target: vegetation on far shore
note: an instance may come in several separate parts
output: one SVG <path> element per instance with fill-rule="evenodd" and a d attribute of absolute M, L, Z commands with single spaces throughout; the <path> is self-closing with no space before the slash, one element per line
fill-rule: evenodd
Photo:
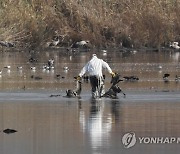
<path fill-rule="evenodd" d="M 89 40 L 94 46 L 101 47 L 113 46 L 118 47 L 124 46 L 131 47 L 140 47 L 144 46 L 149 47 L 157 47 L 166 45 L 169 41 L 180 41 L 180 0 L 0 0 L 0 41 L 7 41 L 14 42 L 16 46 L 26 48 L 43 46 L 55 36 L 57 35 L 61 37 L 60 46 L 68 47 L 74 42 L 81 40 Z"/>

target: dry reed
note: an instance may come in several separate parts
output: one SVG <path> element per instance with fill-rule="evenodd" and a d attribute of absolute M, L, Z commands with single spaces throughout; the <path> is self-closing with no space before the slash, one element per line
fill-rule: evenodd
<path fill-rule="evenodd" d="M 10 0 L 1 0 L 0 7 L 0 40 L 15 42 L 18 46 L 22 46 L 26 48 L 42 46 L 55 35 L 63 36 L 63 40 L 59 45 L 66 46 L 76 41 L 83 40 L 90 40 L 93 45 L 98 46 L 114 46 L 119 47 L 123 46 L 132 47 L 140 47 L 144 46 L 153 47 L 158 47 L 164 45 L 170 41 L 180 41 L 180 1 L 176 0 L 101 0 L 28 0 L 20 0 L 16 1 Z"/>

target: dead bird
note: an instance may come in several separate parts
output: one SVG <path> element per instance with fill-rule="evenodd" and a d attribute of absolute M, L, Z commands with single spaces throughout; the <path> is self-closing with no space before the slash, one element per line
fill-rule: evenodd
<path fill-rule="evenodd" d="M 126 95 L 119 86 L 118 84 L 120 81 L 124 81 L 120 79 L 120 75 L 117 73 L 116 72 L 114 77 L 112 77 L 111 82 L 112 85 L 111 86 L 107 92 L 105 92 L 105 94 L 101 97 L 106 97 L 114 99 L 118 98 L 117 95 L 117 94 L 122 92 L 125 98 Z"/>
<path fill-rule="evenodd" d="M 118 98 L 117 95 L 117 94 L 122 92 L 121 88 L 117 85 L 112 85 L 110 88 L 102 97 L 106 97 L 114 99 Z M 125 98 L 126 95 L 125 92 L 124 94 L 123 92 Z"/>
<path fill-rule="evenodd" d="M 8 129 L 3 130 L 3 132 L 7 134 L 11 134 L 17 132 L 17 130 L 11 129 L 8 128 Z"/>
<path fill-rule="evenodd" d="M 67 89 L 66 92 L 66 97 L 80 97 L 80 96 L 82 89 L 82 82 L 78 80 L 76 80 L 76 89 L 75 90 Z"/>
<path fill-rule="evenodd" d="M 140 79 L 136 76 L 124 76 L 123 78 L 127 81 L 138 81 Z"/>

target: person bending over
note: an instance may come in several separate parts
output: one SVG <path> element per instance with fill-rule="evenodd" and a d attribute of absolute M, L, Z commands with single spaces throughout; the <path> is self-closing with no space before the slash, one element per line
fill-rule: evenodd
<path fill-rule="evenodd" d="M 101 59 L 98 58 L 96 54 L 93 54 L 91 60 L 83 67 L 78 76 L 77 79 L 80 80 L 85 73 L 88 73 L 90 78 L 90 82 L 92 89 L 92 98 L 96 98 L 100 97 L 105 93 L 104 88 L 104 78 L 102 73 L 102 69 L 105 68 L 107 69 L 109 73 L 113 76 L 116 74 L 113 72 L 112 71 L 108 64 L 109 63 L 107 63 Z"/>

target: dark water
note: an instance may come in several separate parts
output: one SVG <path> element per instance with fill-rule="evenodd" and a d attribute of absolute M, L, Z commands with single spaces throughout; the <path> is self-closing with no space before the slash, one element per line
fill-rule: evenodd
<path fill-rule="evenodd" d="M 23 52 L 12 53 L 8 52 L 0 53 L 0 68 L 2 68 L 2 73 L 0 79 L 0 153 L 5 154 L 83 154 L 85 153 L 90 154 L 145 153 L 174 153 L 179 153 L 180 145 L 175 143 L 169 144 L 141 144 L 137 141 L 134 147 L 126 149 L 122 143 L 122 138 L 125 133 L 130 132 L 134 132 L 137 138 L 140 137 L 180 137 L 180 124 L 179 120 L 180 114 L 180 83 L 175 82 L 175 75 L 180 75 L 179 52 L 169 51 L 163 52 L 147 52 L 143 51 L 131 52 L 108 52 L 105 55 L 102 51 L 97 52 L 98 56 L 107 61 L 113 70 L 119 73 L 123 76 L 135 75 L 139 77 L 140 81 L 128 82 L 130 81 L 119 83 L 126 94 L 126 99 L 119 93 L 119 99 L 112 100 L 105 98 L 95 101 L 90 98 L 90 83 L 83 83 L 83 91 L 81 95 L 81 99 L 63 97 L 67 88 L 73 89 L 75 85 L 73 77 L 77 75 L 82 67 L 90 58 L 92 52 L 71 54 L 64 51 L 50 51 L 48 52 L 42 51 L 39 53 L 34 53 L 31 55 L 39 60 L 34 63 L 29 63 L 28 60 L 31 56 Z M 42 68 L 50 58 L 55 58 L 55 70 L 45 71 Z M 7 128 L 15 129 L 17 132 L 13 134 L 6 134 L 1 131 Z M 164 83 L 162 77 L 165 72 L 170 74 L 169 83 Z M 109 88 L 110 75 L 106 73 L 106 88 Z M 54 97 L 48 97 L 52 94 L 59 94 L 62 96 Z M 31 66 L 36 66 L 36 71 L 29 70 Z M 23 66 L 23 70 L 17 70 L 17 66 Z M 43 79 L 37 80 L 31 76 L 41 77 Z M 9 70 L 3 67 L 8 65 L 12 66 Z M 68 72 L 63 69 L 64 65 L 68 67 Z M 60 74 L 60 79 L 55 76 Z"/>

